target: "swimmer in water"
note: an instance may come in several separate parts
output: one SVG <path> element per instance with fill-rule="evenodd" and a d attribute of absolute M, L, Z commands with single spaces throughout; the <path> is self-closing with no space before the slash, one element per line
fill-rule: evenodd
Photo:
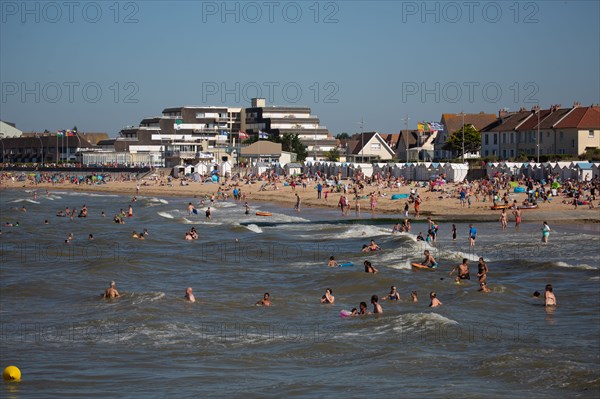
<path fill-rule="evenodd" d="M 371 262 L 367 260 L 365 260 L 364 263 L 364 270 L 366 273 L 370 273 L 374 274 L 379 272 L 378 271 L 375 267 L 373 267 Z"/>
<path fill-rule="evenodd" d="M 270 294 L 267 292 L 268 293 L 264 293 L 263 298 L 264 299 L 262 299 L 256 303 L 256 305 L 263 306 L 271 306 Z"/>
<path fill-rule="evenodd" d="M 369 245 L 368 247 L 370 251 L 382 250 L 381 249 L 381 247 L 374 242 L 374 240 L 371 240 Z"/>
<path fill-rule="evenodd" d="M 367 310 L 367 306 L 366 302 L 360 302 L 359 307 L 360 310 L 359 310 L 358 314 L 361 315 L 366 315 L 371 313 Z"/>
<path fill-rule="evenodd" d="M 383 310 L 381 306 L 378 302 L 379 299 L 377 295 L 372 295 L 371 300 L 371 304 L 373 304 L 374 308 L 373 313 L 378 314 L 382 314 L 383 312 Z"/>
<path fill-rule="evenodd" d="M 417 291 L 412 291 L 411 294 L 411 301 L 414 303 L 418 302 Z"/>
<path fill-rule="evenodd" d="M 106 289 L 104 294 L 101 295 L 102 298 L 109 299 L 120 297 L 120 295 L 116 288 L 116 283 L 113 281 L 111 281 L 108 288 Z"/>
<path fill-rule="evenodd" d="M 320 300 L 322 304 L 333 304 L 335 300 L 335 298 L 332 294 L 332 292 L 331 288 L 327 288 L 325 293 Z"/>
<path fill-rule="evenodd" d="M 458 272 L 456 277 L 455 280 L 457 284 L 460 283 L 460 280 L 466 279 L 470 280 L 470 276 L 468 266 L 468 260 L 467 258 L 463 258 L 463 260 L 461 264 L 454 267 L 449 274 L 449 276 L 452 276 L 456 270 Z"/>
<path fill-rule="evenodd" d="M 337 261 L 336 261 L 334 256 L 331 256 L 328 262 L 328 267 L 338 267 L 339 265 Z"/>
<path fill-rule="evenodd" d="M 192 303 L 196 301 L 195 298 L 194 294 L 193 296 L 193 291 L 192 287 L 188 287 L 186 290 L 185 295 L 185 299 Z"/>
<path fill-rule="evenodd" d="M 490 291 L 491 290 L 487 287 L 487 283 L 485 281 L 481 281 L 480 284 L 480 289 L 478 291 L 486 293 L 489 293 Z"/>
<path fill-rule="evenodd" d="M 430 296 L 431 301 L 429 307 L 437 307 L 443 304 L 442 303 L 439 299 L 438 300 L 436 293 L 431 291 Z"/>
<path fill-rule="evenodd" d="M 400 300 L 400 296 L 395 286 L 391 286 L 390 293 L 382 298 L 382 300 Z"/>

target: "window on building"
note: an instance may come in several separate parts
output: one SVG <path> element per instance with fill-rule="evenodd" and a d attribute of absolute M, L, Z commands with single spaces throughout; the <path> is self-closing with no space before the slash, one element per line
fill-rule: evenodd
<path fill-rule="evenodd" d="M 575 139 L 572 139 L 572 143 L 571 144 L 572 148 L 575 148 Z"/>
<path fill-rule="evenodd" d="M 371 150 L 380 150 L 381 148 L 381 144 L 379 143 L 372 143 L 371 146 Z"/>
<path fill-rule="evenodd" d="M 484 137 L 485 145 L 489 145 L 489 135 L 486 133 Z M 487 156 L 487 151 L 486 154 Z"/>
<path fill-rule="evenodd" d="M 514 134 L 512 131 L 510 134 L 510 143 L 513 144 L 514 144 Z M 511 155 L 512 157 L 512 154 Z"/>
<path fill-rule="evenodd" d="M 512 148 L 510 151 L 510 157 L 514 157 L 514 151 Z"/>
<path fill-rule="evenodd" d="M 496 133 L 494 133 L 493 144 L 496 145 L 498 144 L 498 134 Z"/>
<path fill-rule="evenodd" d="M 485 150 L 484 155 L 485 156 L 487 157 L 489 153 L 489 151 L 487 150 Z M 486 136 L 487 138 L 487 135 Z"/>
<path fill-rule="evenodd" d="M 594 138 L 594 130 L 589 130 L 588 133 L 588 138 Z"/>
<path fill-rule="evenodd" d="M 502 138 L 502 143 L 505 144 L 507 143 L 507 140 L 506 133 L 503 133 Z"/>
<path fill-rule="evenodd" d="M 199 112 L 197 113 L 196 114 L 196 119 L 200 119 L 205 117 L 205 114 L 203 112 Z"/>
<path fill-rule="evenodd" d="M 543 143 L 543 132 L 541 132 L 539 136 L 539 140 L 540 144 Z"/>
<path fill-rule="evenodd" d="M 564 132 L 562 131 L 560 131 L 560 133 L 559 137 L 561 141 L 563 140 L 564 136 Z"/>
<path fill-rule="evenodd" d="M 506 158 L 506 150 L 502 150 L 503 158 Z"/>

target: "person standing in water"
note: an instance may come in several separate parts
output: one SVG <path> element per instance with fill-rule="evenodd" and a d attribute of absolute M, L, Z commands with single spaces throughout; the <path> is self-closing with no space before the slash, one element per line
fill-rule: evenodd
<path fill-rule="evenodd" d="M 557 304 L 556 298 L 553 292 L 553 288 L 551 284 L 547 284 L 545 290 L 545 306 L 556 306 Z"/>
<path fill-rule="evenodd" d="M 550 230 L 550 229 L 546 221 L 544 221 L 543 224 L 543 226 L 541 230 L 542 232 L 542 241 L 543 243 L 547 243 L 548 241 Z"/>
<path fill-rule="evenodd" d="M 473 247 L 475 246 L 476 234 L 476 230 L 472 223 L 469 226 L 469 238 L 470 246 Z"/>
<path fill-rule="evenodd" d="M 513 210 L 513 214 L 515 217 L 515 228 L 518 228 L 520 225 L 522 221 L 522 215 L 521 217 L 522 211 L 522 210 L 517 207 Z"/>
<path fill-rule="evenodd" d="M 506 229 L 508 222 L 508 216 L 506 212 L 506 209 L 502 209 L 500 219 L 501 227 L 502 229 Z"/>
<path fill-rule="evenodd" d="M 482 257 L 479 258 L 478 268 L 478 272 L 477 276 L 479 280 L 480 283 L 485 282 L 486 282 L 487 274 L 489 270 L 487 265 Z"/>

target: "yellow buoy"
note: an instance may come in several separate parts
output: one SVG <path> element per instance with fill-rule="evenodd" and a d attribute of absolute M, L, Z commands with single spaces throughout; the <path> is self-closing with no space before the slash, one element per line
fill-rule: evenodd
<path fill-rule="evenodd" d="M 20 381 L 21 377 L 21 372 L 18 367 L 14 366 L 9 366 L 4 369 L 3 373 L 3 377 L 5 381 L 13 382 L 17 382 Z"/>

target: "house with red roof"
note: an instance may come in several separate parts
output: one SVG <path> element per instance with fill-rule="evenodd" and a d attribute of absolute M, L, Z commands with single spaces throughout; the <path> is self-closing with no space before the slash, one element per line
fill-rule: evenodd
<path fill-rule="evenodd" d="M 505 160 L 513 158 L 523 154 L 535 159 L 538 155 L 565 154 L 577 156 L 583 154 L 586 150 L 600 148 L 600 108 L 597 104 L 585 108 L 576 102 L 572 107 L 565 108 L 560 105 L 554 105 L 545 110 L 534 106 L 530 111 L 522 107 L 518 112 L 509 113 L 501 111 L 497 120 L 482 129 L 482 149 L 481 153 L 482 157 L 495 156 Z"/>

